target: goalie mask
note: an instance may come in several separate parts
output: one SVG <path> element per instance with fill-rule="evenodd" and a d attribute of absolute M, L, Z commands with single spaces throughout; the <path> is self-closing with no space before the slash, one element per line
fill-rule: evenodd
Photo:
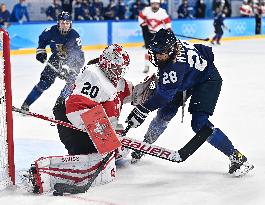
<path fill-rule="evenodd" d="M 117 86 L 118 81 L 123 77 L 127 69 L 130 62 L 130 59 L 128 54 L 123 48 L 123 47 L 117 44 L 113 44 L 104 49 L 103 53 L 100 55 L 99 60 L 99 65 L 100 69 L 104 72 L 107 78 L 111 81 L 114 86 Z"/>
<path fill-rule="evenodd" d="M 72 25 L 72 19 L 71 15 L 67 12 L 64 11 L 62 12 L 58 15 L 57 22 L 58 28 L 61 34 L 64 35 L 68 34 L 71 29 Z"/>
<path fill-rule="evenodd" d="M 163 63 L 161 60 L 157 59 L 157 54 L 164 55 L 168 55 L 168 59 L 172 59 L 176 54 L 175 45 L 177 41 L 177 40 L 174 33 L 170 30 L 162 29 L 160 29 L 155 35 L 150 44 L 150 48 L 148 52 L 149 53 L 151 57 L 151 61 L 153 65 L 157 67 L 159 64 Z"/>

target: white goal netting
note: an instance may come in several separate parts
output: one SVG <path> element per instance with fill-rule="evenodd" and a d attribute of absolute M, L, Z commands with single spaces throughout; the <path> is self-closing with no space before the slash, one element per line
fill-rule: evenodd
<path fill-rule="evenodd" d="M 9 73 L 6 74 L 6 69 L 11 69 L 6 67 L 5 59 L 6 55 L 5 51 L 6 47 L 4 40 L 8 36 L 6 32 L 0 29 L 0 190 L 2 190 L 9 186 L 12 182 L 14 176 L 13 169 L 14 162 L 12 158 L 13 158 L 13 146 L 12 129 L 12 122 L 8 125 L 10 118 L 12 121 L 12 109 L 10 114 L 10 108 L 13 105 L 7 106 L 7 102 L 12 102 L 12 99 L 7 100 L 7 97 L 9 97 L 8 92 L 11 94 L 11 90 L 7 92 L 6 82 L 6 78 Z M 9 61 L 10 57 L 8 56 L 7 60 Z M 12 139 L 10 141 L 10 135 Z M 9 150 L 10 146 L 11 144 L 11 149 Z M 10 165 L 10 160 L 12 161 Z M 9 56 L 9 49 L 8 54 Z M 10 78 L 7 79 L 10 80 Z M 9 46 L 9 41 L 8 44 Z"/>

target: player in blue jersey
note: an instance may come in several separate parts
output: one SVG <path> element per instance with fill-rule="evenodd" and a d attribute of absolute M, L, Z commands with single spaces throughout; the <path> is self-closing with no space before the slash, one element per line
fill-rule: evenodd
<path fill-rule="evenodd" d="M 229 31 L 231 31 L 227 28 L 224 23 L 225 18 L 225 14 L 223 13 L 221 8 L 219 7 L 217 7 L 215 13 L 214 20 L 214 24 L 213 22 L 215 35 L 212 39 L 211 42 L 213 45 L 215 42 L 220 45 L 220 41 L 222 37 L 224 32 L 223 29 L 224 28 L 228 30 Z"/>
<path fill-rule="evenodd" d="M 213 133 L 208 137 L 207 141 L 213 146 L 228 156 L 231 162 L 229 169 L 229 173 L 239 177 L 255 167 L 247 162 L 247 158 L 236 149 L 228 138 L 219 128 L 215 128 L 213 124 L 208 120 L 209 116 L 213 115 L 214 111 L 222 85 L 222 79 L 217 69 L 214 64 L 214 55 L 210 47 L 200 44 L 191 44 L 185 41 L 178 40 L 172 31 L 161 29 L 156 34 L 151 43 L 149 52 L 152 57 L 152 62 L 158 69 L 158 80 L 157 87 L 153 95 L 146 101 L 142 104 L 136 106 L 132 111 L 127 118 L 127 123 L 133 127 L 137 127 L 141 125 L 150 112 L 158 109 L 157 114 L 150 124 L 147 132 L 144 137 L 144 141 L 153 144 L 167 127 L 168 123 L 176 114 L 180 106 L 190 97 L 189 111 L 192 115 L 191 127 L 196 134 L 203 127 L 207 126 L 213 129 Z M 135 162 L 144 155 L 140 152 L 132 152 L 132 162 Z"/>
<path fill-rule="evenodd" d="M 85 61 L 84 57 L 84 53 L 81 49 L 81 40 L 79 35 L 77 31 L 72 28 L 72 24 L 71 15 L 67 12 L 61 12 L 58 16 L 57 25 L 52 26 L 43 31 L 39 37 L 38 47 L 36 54 L 36 59 L 45 65 L 45 67 L 41 74 L 40 81 L 34 87 L 25 100 L 22 105 L 21 109 L 28 111 L 31 104 L 35 102 L 42 94 L 46 90 L 55 82 L 56 76 L 66 81 L 66 84 L 62 90 L 58 99 L 65 99 L 72 91 L 75 79 L 78 74 L 83 66 Z M 52 54 L 47 62 L 47 57 L 46 46 L 50 46 Z"/>

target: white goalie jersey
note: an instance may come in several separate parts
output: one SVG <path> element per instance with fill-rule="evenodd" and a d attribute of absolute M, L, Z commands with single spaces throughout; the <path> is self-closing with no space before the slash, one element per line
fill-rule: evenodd
<path fill-rule="evenodd" d="M 121 109 L 123 104 L 131 101 L 132 97 L 131 98 L 132 93 L 133 85 L 129 82 L 122 78 L 118 83 L 116 87 L 112 84 L 110 80 L 106 77 L 102 70 L 98 68 L 97 64 L 86 66 L 84 72 L 80 73 L 76 80 L 75 88 L 73 92 L 66 101 L 66 113 L 69 120 L 72 124 L 81 129 L 85 129 L 82 121 L 80 115 L 90 109 L 100 104 L 102 105 L 114 129 L 116 128 Z"/>

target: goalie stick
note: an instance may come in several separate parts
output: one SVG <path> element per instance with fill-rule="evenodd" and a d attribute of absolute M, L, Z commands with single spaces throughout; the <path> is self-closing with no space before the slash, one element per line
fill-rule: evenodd
<path fill-rule="evenodd" d="M 213 128 L 205 126 L 204 127 L 200 129 L 198 133 L 181 149 L 176 151 L 165 148 L 138 140 L 132 138 L 124 137 L 126 136 L 119 137 L 121 144 L 125 147 L 134 150 L 140 151 L 146 154 L 173 162 L 178 162 L 176 163 L 182 162 L 184 161 L 196 151 L 207 139 L 212 133 L 213 132 Z M 24 115 L 27 115 L 42 119 L 51 122 L 64 126 L 81 131 L 82 131 L 71 124 L 66 122 L 61 121 L 39 114 L 22 110 L 13 106 L 13 111 L 20 113 Z M 125 130 L 124 132 L 128 133 L 128 131 L 131 127 L 128 125 Z"/>
<path fill-rule="evenodd" d="M 205 41 L 209 41 L 209 38 L 200 38 L 189 36 L 179 34 L 175 34 L 175 36 L 187 38 L 198 40 Z"/>

